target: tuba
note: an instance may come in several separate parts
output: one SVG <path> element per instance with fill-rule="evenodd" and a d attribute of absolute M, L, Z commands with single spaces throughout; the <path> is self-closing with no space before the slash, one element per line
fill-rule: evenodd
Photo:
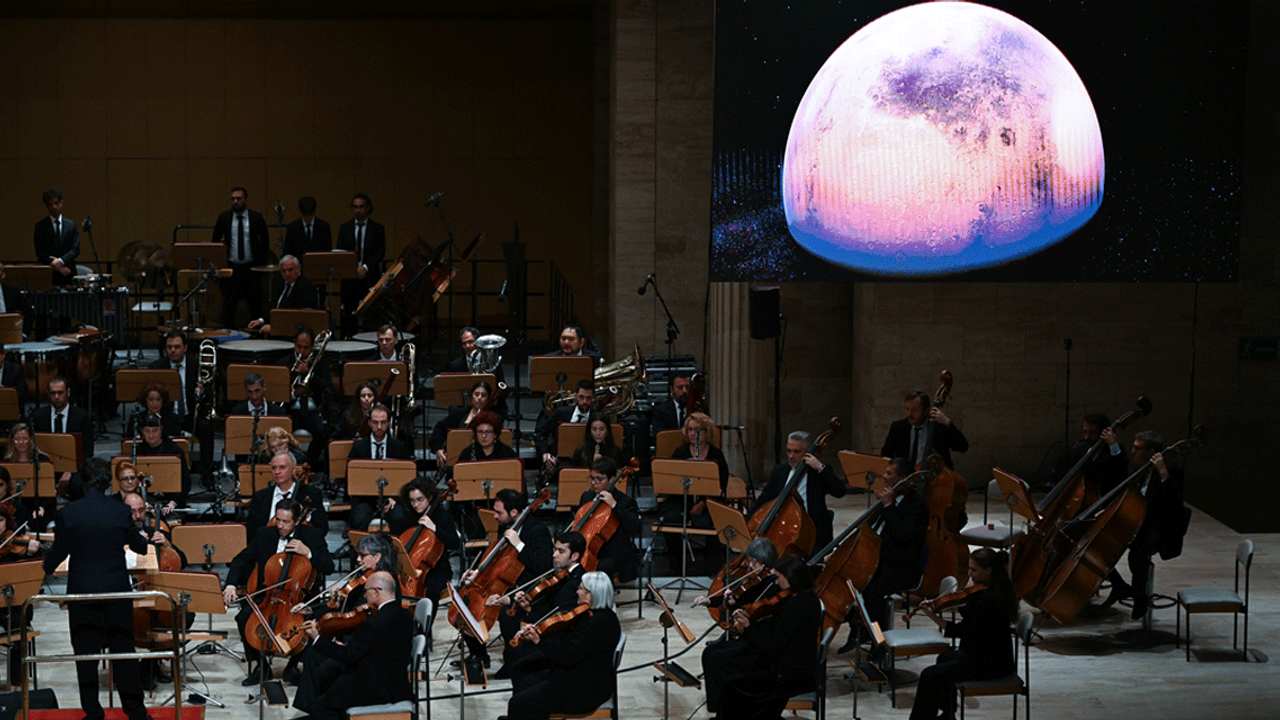
<path fill-rule="evenodd" d="M 594 410 L 607 416 L 611 421 L 632 410 L 635 406 L 638 395 L 646 391 L 643 381 L 646 374 L 644 362 L 640 348 L 636 346 L 631 354 L 617 361 L 603 365 L 594 371 L 595 395 Z M 574 393 L 567 390 L 550 394 L 544 402 L 544 411 L 549 415 L 558 407 L 574 403 Z"/>
<path fill-rule="evenodd" d="M 197 394 L 196 407 L 191 414 L 194 428 L 194 420 L 200 418 L 199 410 L 207 403 L 204 419 L 210 422 L 216 422 L 221 419 L 218 413 L 215 400 L 211 394 L 213 390 L 212 385 L 216 375 L 218 359 L 217 344 L 213 339 L 205 338 L 198 347 L 198 373 L 196 383 Z"/>
<path fill-rule="evenodd" d="M 294 380 L 291 387 L 291 391 L 294 398 L 293 410 L 309 412 L 318 409 L 317 401 L 309 395 L 309 384 L 331 337 L 332 333 L 330 329 L 324 329 L 315 336 L 312 350 L 305 360 L 308 369 L 305 374 L 299 374 Z"/>
<path fill-rule="evenodd" d="M 498 350 L 506 344 L 505 338 L 495 334 L 487 334 L 475 339 L 476 348 L 467 358 L 468 369 L 471 374 L 492 374 L 501 363 L 502 356 L 497 354 Z"/>

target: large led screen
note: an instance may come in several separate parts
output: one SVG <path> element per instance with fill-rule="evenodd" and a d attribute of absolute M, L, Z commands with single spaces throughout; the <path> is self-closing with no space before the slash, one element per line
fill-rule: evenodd
<path fill-rule="evenodd" d="M 1141 0 L 900 3 L 865 0 L 721 0 L 717 4 L 711 261 L 714 279 L 736 281 L 923 279 L 1034 281 L 1232 281 L 1237 273 L 1247 3 L 1242 0 Z"/>

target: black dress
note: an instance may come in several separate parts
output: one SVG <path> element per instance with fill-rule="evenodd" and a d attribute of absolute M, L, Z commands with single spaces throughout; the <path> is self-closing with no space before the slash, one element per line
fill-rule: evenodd
<path fill-rule="evenodd" d="M 957 649 L 945 651 L 938 656 L 936 664 L 923 670 L 920 675 L 910 720 L 934 720 L 940 711 L 949 710 L 948 717 L 952 715 L 949 699 L 953 698 L 952 683 L 961 680 L 980 680 L 996 678 L 1012 673 L 1016 668 L 1009 628 L 1007 610 L 994 590 L 987 589 L 975 596 L 959 609 L 961 622 L 948 622 L 944 630 L 944 636 L 960 639 Z"/>

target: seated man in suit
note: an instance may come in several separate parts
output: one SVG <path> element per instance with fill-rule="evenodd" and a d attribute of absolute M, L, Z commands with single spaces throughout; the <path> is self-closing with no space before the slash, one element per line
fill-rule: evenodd
<path fill-rule="evenodd" d="M 365 459 L 386 459 L 413 460 L 412 448 L 390 434 L 390 411 L 385 405 L 375 404 L 370 412 L 369 421 L 370 435 L 355 441 L 348 456 L 348 460 Z M 350 517 L 350 527 L 363 531 L 378 512 L 375 506 L 377 498 L 372 496 L 353 496 Z"/>
<path fill-rule="evenodd" d="M 548 353 L 547 356 L 560 357 L 587 356 L 593 358 L 595 366 L 600 366 L 601 358 L 599 353 L 586 347 L 586 338 L 582 328 L 575 325 L 568 325 L 561 329 L 559 337 L 559 350 Z"/>
<path fill-rule="evenodd" d="M 779 497 L 789 478 L 794 474 L 798 474 L 794 487 L 802 501 L 802 508 L 813 520 L 816 533 L 815 548 L 825 547 L 833 539 L 833 521 L 825 500 L 826 494 L 836 498 L 843 497 L 847 492 L 847 487 L 829 465 L 823 463 L 810 453 L 812 441 L 808 432 L 796 431 L 788 436 L 786 447 L 787 461 L 775 467 L 766 486 L 759 496 L 751 512 L 753 514 L 766 503 Z"/>
<path fill-rule="evenodd" d="M 547 470 L 556 468 L 558 454 L 557 441 L 558 427 L 564 423 L 585 423 L 590 414 L 594 402 L 595 388 L 593 380 L 585 379 L 578 382 L 574 396 L 574 404 L 558 407 L 551 413 L 540 418 L 535 430 L 538 452 Z"/>
<path fill-rule="evenodd" d="M 325 576 L 334 571 L 333 563 L 322 529 L 297 523 L 303 509 L 296 500 L 281 500 L 275 507 L 276 532 L 258 532 L 247 546 L 231 561 L 223 594 L 225 604 L 231 608 L 242 596 L 237 587 L 247 585 L 251 576 L 257 574 L 257 587 L 265 587 L 264 570 L 273 555 L 284 552 L 294 553 L 309 560 L 317 575 L 316 586 L 308 590 L 322 588 Z M 246 602 L 235 616 L 250 667 L 248 674 L 242 685 L 249 686 L 258 684 L 263 679 L 259 672 L 265 673 L 265 666 L 261 668 L 255 666 L 262 654 L 252 647 L 245 638 L 246 623 L 253 614 L 252 609 Z"/>
<path fill-rule="evenodd" d="M 246 524 L 247 536 L 251 543 L 258 532 L 267 527 L 271 517 L 271 512 L 282 500 L 296 500 L 303 515 L 300 519 L 325 534 L 329 526 L 321 492 L 313 486 L 297 484 L 295 475 L 296 462 L 291 452 L 280 452 L 271 458 L 272 485 L 258 490 L 253 494 Z"/>
<path fill-rule="evenodd" d="M 655 436 L 659 432 L 666 430 L 681 429 L 687 414 L 687 400 L 692 374 L 689 370 L 678 370 L 672 374 L 669 386 L 670 397 L 653 408 L 653 432 Z M 702 412 L 710 412 L 704 408 Z"/>
<path fill-rule="evenodd" d="M 283 251 L 286 255 L 292 255 L 299 258 L 310 252 L 329 252 L 332 248 L 332 239 L 330 223 L 316 216 L 317 203 L 314 197 L 304 196 L 298 200 L 298 207 L 301 217 L 291 223 L 286 227 Z"/>
<path fill-rule="evenodd" d="M 213 462 L 214 429 L 212 424 L 203 417 L 193 417 L 193 413 L 205 414 L 204 410 L 197 408 L 198 392 L 199 363 L 196 355 L 187 352 L 188 337 L 184 331 L 175 329 L 169 331 L 165 336 L 163 356 L 148 365 L 148 369 L 173 369 L 179 373 L 181 392 L 171 388 L 172 408 L 185 430 L 192 433 L 198 439 L 199 457 L 193 464 L 193 471 L 204 474 Z M 205 401 L 215 401 L 212 396 Z"/>
<path fill-rule="evenodd" d="M 477 339 L 481 336 L 479 331 L 476 327 L 467 326 L 460 331 L 459 335 L 462 351 L 461 357 L 456 358 L 449 363 L 448 372 L 455 373 L 471 373 L 471 366 L 468 359 L 477 351 Z M 502 397 L 490 409 L 504 419 L 508 416 L 508 409 L 506 398 Z M 505 376 L 502 366 L 499 364 L 491 370 L 497 383 L 505 384 Z"/>
<path fill-rule="evenodd" d="M 265 397 L 265 378 L 259 373 L 248 373 L 244 378 L 243 383 L 245 391 L 246 399 L 238 403 L 231 408 L 229 415 L 287 416 L 284 407 L 280 403 L 267 401 Z"/>
<path fill-rule="evenodd" d="M 282 281 L 282 290 L 267 309 L 318 309 L 320 305 L 316 287 L 310 280 L 303 276 L 301 262 L 294 255 L 285 255 L 280 261 L 279 265 Z M 271 332 L 271 325 L 263 316 L 250 321 L 247 329 L 267 337 Z"/>
<path fill-rule="evenodd" d="M 92 447 L 91 421 L 88 411 L 70 404 L 71 392 L 66 378 L 59 375 L 50 379 L 47 384 L 49 405 L 39 408 L 35 414 L 35 432 L 51 433 L 79 433 L 84 447 Z"/>
<path fill-rule="evenodd" d="M 330 369 L 329 358 L 321 355 L 313 372 L 307 363 L 315 347 L 315 334 L 310 328 L 298 328 L 294 336 L 294 349 L 276 362 L 278 366 L 289 367 L 293 400 L 288 410 L 296 428 L 305 429 L 312 437 L 306 453 L 306 461 L 313 470 L 320 470 L 320 460 L 331 436 L 331 426 L 327 419 L 328 409 L 335 393 Z M 305 385 L 298 385 L 309 372 L 311 376 Z"/>

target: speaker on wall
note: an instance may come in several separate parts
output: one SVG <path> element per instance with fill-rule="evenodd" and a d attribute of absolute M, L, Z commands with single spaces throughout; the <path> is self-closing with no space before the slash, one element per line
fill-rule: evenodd
<path fill-rule="evenodd" d="M 759 340 L 776 338 L 781 335 L 780 312 L 780 287 L 752 286 L 750 290 L 749 312 L 750 320 L 750 338 Z"/>

